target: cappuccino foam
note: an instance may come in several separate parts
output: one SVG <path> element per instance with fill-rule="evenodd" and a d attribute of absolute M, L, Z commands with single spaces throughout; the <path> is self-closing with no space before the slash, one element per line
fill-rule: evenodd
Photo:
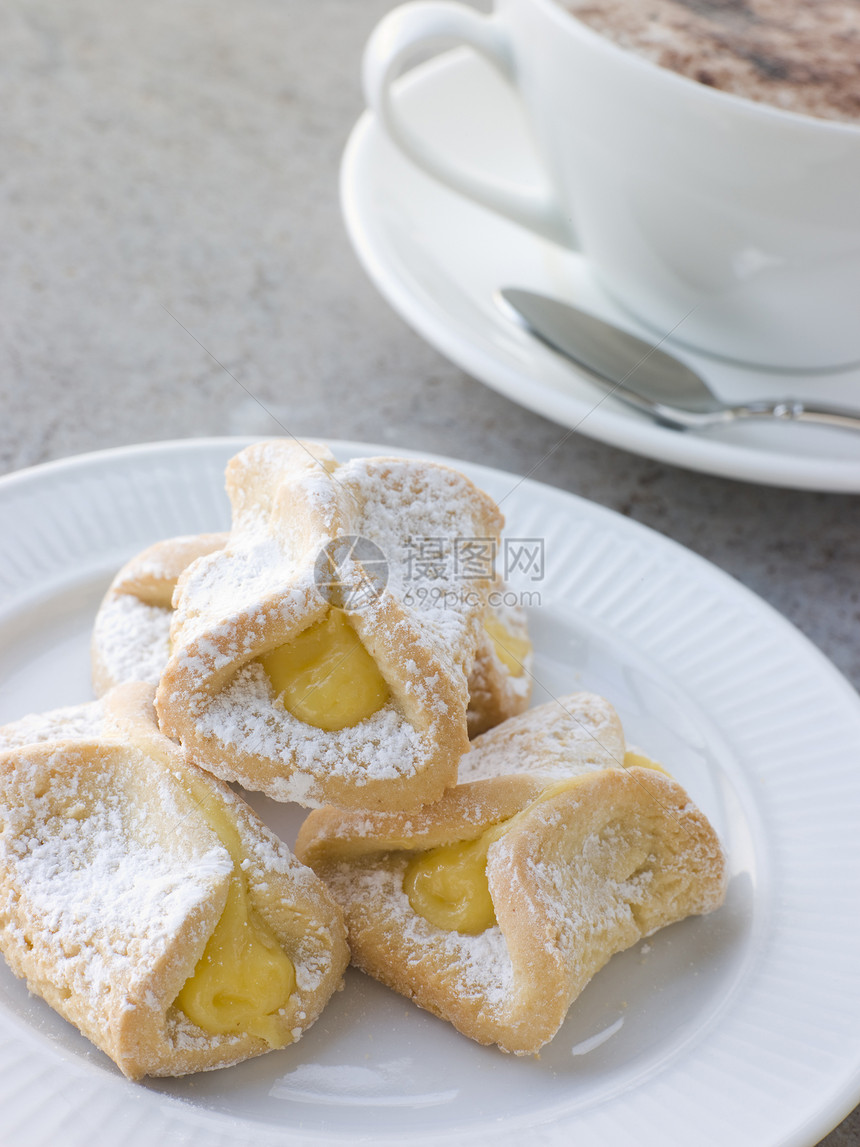
<path fill-rule="evenodd" d="M 620 45 L 656 63 L 706 85 L 795 112 L 833 120 L 860 123 L 860 0 L 562 0 L 564 6 L 585 24 Z"/>

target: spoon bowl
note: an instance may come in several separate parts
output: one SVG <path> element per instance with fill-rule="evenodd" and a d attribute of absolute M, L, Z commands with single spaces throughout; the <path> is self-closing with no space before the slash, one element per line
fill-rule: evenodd
<path fill-rule="evenodd" d="M 860 432 L 860 411 L 823 404 L 812 404 L 793 398 L 754 401 L 733 405 L 721 402 L 698 372 L 671 354 L 629 332 L 562 301 L 517 288 L 504 288 L 497 293 L 503 309 L 531 334 L 579 366 L 614 397 L 652 417 L 661 425 L 680 430 L 697 430 L 745 419 L 764 419 L 807 422 Z"/>

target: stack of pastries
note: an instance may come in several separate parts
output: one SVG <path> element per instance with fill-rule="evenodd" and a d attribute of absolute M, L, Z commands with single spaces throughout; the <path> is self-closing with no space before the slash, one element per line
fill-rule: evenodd
<path fill-rule="evenodd" d="M 462 474 L 440 464 L 397 458 L 361 458 L 342 464 L 321 444 L 278 440 L 252 445 L 230 461 L 225 478 L 233 514 L 230 532 L 162 540 L 129 561 L 113 579 L 94 622 L 92 654 L 94 702 L 24 718 L 0 729 L 0 947 L 14 973 L 113 1059 L 126 1076 L 175 1075 L 231 1064 L 296 1041 L 320 1013 L 352 963 L 478 1041 L 522 1054 L 535 1052 L 555 1034 L 577 994 L 610 957 L 670 922 L 718 907 L 725 894 L 725 859 L 713 828 L 662 766 L 628 749 L 617 714 L 601 697 L 578 692 L 530 710 L 531 650 L 523 612 L 509 606 L 492 567 L 470 572 L 467 586 L 447 582 L 438 564 L 415 561 L 418 543 L 479 539 L 494 553 L 503 521 L 497 506 Z M 309 808 L 292 854 L 235 791 L 236 785 Z"/>

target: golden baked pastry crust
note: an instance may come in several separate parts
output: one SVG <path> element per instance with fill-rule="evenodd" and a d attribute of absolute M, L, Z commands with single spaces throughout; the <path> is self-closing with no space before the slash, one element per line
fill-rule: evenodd
<path fill-rule="evenodd" d="M 517 677 L 503 662 L 498 655 L 494 640 L 482 626 L 475 657 L 469 680 L 469 706 L 467 716 L 469 736 L 473 738 L 527 709 L 530 700 L 532 679 L 531 669 L 532 655 L 530 648 L 522 660 L 522 673 Z M 492 603 L 493 592 L 502 603 L 506 591 L 504 583 L 498 578 L 494 586 L 488 611 L 508 632 L 521 641 L 528 641 L 528 631 L 526 614 L 522 607 Z"/>
<path fill-rule="evenodd" d="M 241 841 L 249 899 L 296 966 L 297 986 L 279 1017 L 286 1042 L 295 1041 L 316 1018 L 339 983 L 348 958 L 341 913 L 322 884 L 227 786 L 185 762 L 182 752 L 156 729 L 150 686 L 130 685 L 117 688 L 101 702 L 53 714 L 0 728 L 0 801 L 4 829 L 0 854 L 0 945 L 12 971 L 112 1058 L 126 1076 L 178 1075 L 232 1064 L 270 1050 L 265 1039 L 245 1033 L 211 1035 L 193 1024 L 175 1005 L 176 996 L 194 969 L 223 910 L 234 862 L 192 794 L 204 792 L 224 810 Z"/>
<path fill-rule="evenodd" d="M 172 617 L 172 596 L 177 580 L 185 568 L 198 558 L 222 548 L 228 537 L 224 532 L 182 536 L 158 542 L 136 555 L 120 569 L 106 592 L 96 616 L 91 642 L 91 665 L 94 692 L 98 698 L 117 685 L 135 681 L 156 684 L 169 658 L 169 630 Z"/>
<path fill-rule="evenodd" d="M 467 746 L 468 675 L 473 663 L 489 580 L 469 581 L 470 592 L 441 601 L 419 593 L 407 578 L 405 550 L 411 539 L 431 536 L 497 537 L 502 521 L 495 504 L 464 476 L 444 466 L 402 459 L 357 459 L 340 466 L 324 446 L 277 441 L 253 445 L 229 462 L 226 485 L 233 509 L 233 528 L 224 550 L 194 562 L 178 580 L 171 634 L 174 651 L 158 686 L 157 705 L 162 729 L 185 747 L 191 758 L 221 777 L 282 800 L 356 808 L 410 808 L 435 800 L 456 778 L 457 762 Z M 333 603 L 343 610 L 388 684 L 391 699 L 370 718 L 337 733 L 316 729 L 293 717 L 278 701 L 258 659 L 326 617 Z M 349 559 L 339 568 L 341 601 L 323 596 L 314 578 L 318 556 L 337 538 L 358 536 L 378 546 L 389 563 L 388 581 L 381 593 L 367 593 L 367 575 L 360 558 Z"/>
<path fill-rule="evenodd" d="M 170 658 L 169 632 L 173 615 L 172 599 L 179 577 L 193 561 L 223 548 L 229 536 L 226 532 L 175 537 L 154 544 L 129 560 L 115 576 L 98 609 L 91 639 L 92 684 L 98 698 L 118 685 L 136 681 L 157 684 Z M 478 636 L 475 658 L 468 680 L 469 700 L 466 725 L 471 738 L 527 708 L 531 690 L 531 652 L 525 656 L 523 675 L 517 678 L 499 658 L 489 633 L 481 626 Z M 515 606 L 491 606 L 487 607 L 519 640 L 528 638 L 525 611 Z M 494 588 L 500 598 L 507 592 L 504 583 L 497 579 Z"/>
<path fill-rule="evenodd" d="M 296 853 L 325 879 L 346 914 L 353 963 L 479 1042 L 522 1054 L 535 1052 L 557 1032 L 571 1003 L 610 957 L 671 922 L 716 908 L 725 896 L 725 859 L 714 830 L 677 781 L 655 769 L 613 763 L 615 723 L 605 702 L 588 695 L 572 695 L 507 722 L 474 741 L 475 779 L 460 784 L 434 806 L 408 816 L 393 813 L 362 816 L 326 809 L 311 813 L 300 831 Z M 414 911 L 402 887 L 409 858 L 434 846 L 478 839 L 488 827 L 510 819 L 510 826 L 488 850 L 486 874 L 498 924 L 473 937 L 438 927 Z M 602 723 L 610 749 L 591 752 L 587 747 Z M 493 765 L 507 770 L 513 755 L 522 761 L 524 769 L 494 776 Z M 584 736 L 564 738 L 580 722 L 588 727 Z M 561 760 L 566 753 L 570 763 L 566 775 Z"/>

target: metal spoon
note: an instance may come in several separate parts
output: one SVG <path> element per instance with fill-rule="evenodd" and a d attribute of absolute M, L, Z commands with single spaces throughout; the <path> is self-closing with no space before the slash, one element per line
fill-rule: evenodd
<path fill-rule="evenodd" d="M 617 327 L 561 301 L 521 289 L 505 288 L 498 293 L 501 299 L 530 332 L 577 364 L 611 391 L 612 396 L 653 417 L 660 424 L 677 430 L 700 429 L 744 419 L 769 419 L 804 422 L 860 431 L 860 411 L 794 399 L 752 401 L 737 405 L 723 404 L 695 371 L 666 352 Z"/>

